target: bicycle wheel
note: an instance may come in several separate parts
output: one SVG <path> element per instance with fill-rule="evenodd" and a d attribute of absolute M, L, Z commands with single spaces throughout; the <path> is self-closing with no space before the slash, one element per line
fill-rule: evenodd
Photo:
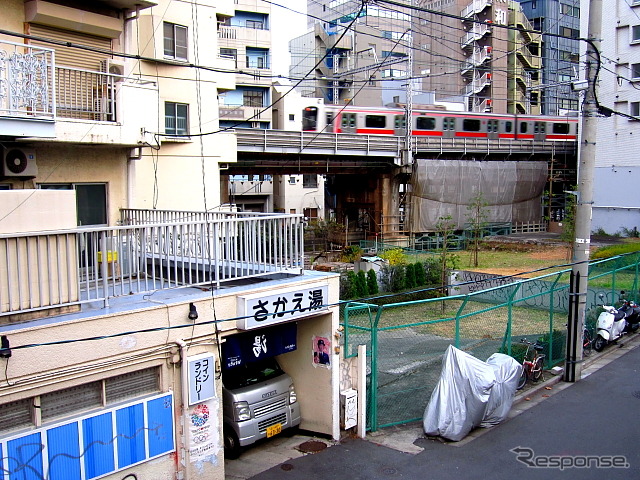
<path fill-rule="evenodd" d="M 516 390 L 518 390 L 522 389 L 525 385 L 528 379 L 528 373 L 526 367 L 523 366 L 522 373 L 518 381 L 517 385 Z"/>
<path fill-rule="evenodd" d="M 544 364 L 544 357 L 540 356 L 535 359 L 534 366 L 533 365 L 531 376 L 533 382 L 537 382 L 542 379 Z"/>
<path fill-rule="evenodd" d="M 583 357 L 587 357 L 591 354 L 593 346 L 592 345 L 592 341 L 591 336 L 588 330 L 586 329 L 585 328 L 583 335 Z"/>

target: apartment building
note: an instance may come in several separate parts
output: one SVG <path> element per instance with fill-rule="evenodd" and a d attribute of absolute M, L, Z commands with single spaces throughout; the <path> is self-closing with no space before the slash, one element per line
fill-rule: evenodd
<path fill-rule="evenodd" d="M 640 170 L 640 161 L 634 153 L 640 146 L 637 136 L 637 127 L 640 120 L 640 92 L 637 87 L 640 80 L 640 2 L 618 0 L 604 4 L 601 20 L 600 66 L 591 62 L 592 68 L 600 67 L 598 75 L 597 98 L 600 106 L 613 110 L 597 116 L 596 154 L 593 184 L 592 231 L 603 231 L 610 234 L 636 235 L 640 227 L 640 195 L 636 183 Z M 581 36 L 587 37 L 589 2 L 585 1 L 580 4 L 582 15 Z M 586 49 L 585 42 L 581 42 L 583 55 Z"/>
<path fill-rule="evenodd" d="M 535 30 L 554 35 L 545 35 L 541 46 L 542 66 L 541 86 L 539 88 L 539 98 L 543 115 L 557 115 L 576 114 L 579 108 L 577 93 L 571 89 L 571 83 L 580 76 L 580 43 L 577 39 L 580 35 L 580 0 L 518 0 L 526 16 Z"/>
<path fill-rule="evenodd" d="M 253 352 L 253 340 L 260 338 L 260 355 L 275 355 L 295 383 L 303 428 L 339 438 L 339 349 L 333 350 L 331 364 L 319 369 L 313 361 L 312 338 L 333 339 L 338 327 L 338 278 L 332 275 L 303 271 L 303 215 L 249 214 L 221 205 L 220 168 L 237 160 L 234 133 L 221 131 L 217 96 L 236 89 L 235 60 L 219 56 L 217 27 L 236 14 L 233 0 L 192 2 L 107 0 L 83 4 L 74 1 L 10 0 L 2 4 L 0 46 L 0 361 L 6 376 L 0 387 L 0 448 L 4 478 L 45 478 L 70 480 L 96 478 L 224 478 L 223 449 L 230 435 L 224 424 L 223 383 L 242 355 L 223 346 L 232 343 L 243 352 Z M 250 412 L 265 430 L 283 421 L 272 410 Z M 284 322 L 290 337 L 285 350 L 278 332 Z"/>
<path fill-rule="evenodd" d="M 526 33 L 531 27 L 518 4 L 509 0 L 437 0 L 413 2 L 415 9 L 367 5 L 357 19 L 360 2 L 350 1 L 308 2 L 309 15 L 319 17 L 324 21 L 313 24 L 314 31 L 291 42 L 292 59 L 297 66 L 291 72 L 298 75 L 328 51 L 333 52 L 318 66 L 314 91 L 310 82 L 303 82 L 300 92 L 325 98 L 326 103 L 343 103 L 348 99 L 357 105 L 377 106 L 392 103 L 405 103 L 408 91 L 412 93 L 415 104 L 464 103 L 468 111 L 506 113 L 539 113 L 538 93 L 530 93 L 539 80 L 541 37 Z M 356 19 L 349 33 L 338 42 L 339 34 Z M 498 27 L 519 26 L 518 31 Z M 410 86 L 406 78 L 410 69 L 412 78 Z"/>

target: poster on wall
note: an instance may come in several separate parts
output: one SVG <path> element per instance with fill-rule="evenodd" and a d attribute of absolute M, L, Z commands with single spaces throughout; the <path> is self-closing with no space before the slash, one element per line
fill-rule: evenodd
<path fill-rule="evenodd" d="M 330 363 L 331 361 L 329 351 L 330 353 L 331 343 L 327 337 L 319 336 L 313 336 L 312 350 L 313 352 L 313 362 L 314 366 L 318 366 L 328 368 L 330 367 Z"/>
<path fill-rule="evenodd" d="M 213 399 L 198 404 L 189 408 L 189 454 L 191 462 L 207 461 L 211 457 L 217 455 L 218 451 L 220 447 L 218 426 L 216 421 L 218 417 L 218 403 L 217 399 Z"/>

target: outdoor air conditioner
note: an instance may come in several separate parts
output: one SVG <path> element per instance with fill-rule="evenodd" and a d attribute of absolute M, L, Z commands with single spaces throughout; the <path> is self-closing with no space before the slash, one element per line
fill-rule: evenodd
<path fill-rule="evenodd" d="M 115 77 L 115 81 L 119 82 L 124 80 L 124 64 L 119 61 L 111 59 L 107 59 L 100 62 L 101 70 L 103 72 L 119 76 Z"/>
<path fill-rule="evenodd" d="M 2 175 L 5 177 L 36 177 L 37 175 L 36 155 L 34 150 L 18 147 L 2 148 Z"/>

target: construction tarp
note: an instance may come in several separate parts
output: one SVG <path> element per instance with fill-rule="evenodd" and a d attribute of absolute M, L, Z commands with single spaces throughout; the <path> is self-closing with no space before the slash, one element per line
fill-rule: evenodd
<path fill-rule="evenodd" d="M 518 381 L 523 367 L 512 357 L 502 354 L 493 354 L 486 363 L 450 345 L 444 355 L 440 379 L 425 410 L 423 421 L 424 430 L 427 435 L 438 436 L 454 441 L 460 441 L 474 428 L 496 425 L 505 419 L 512 405 Z"/>
<path fill-rule="evenodd" d="M 450 216 L 457 229 L 464 229 L 464 225 L 472 222 L 473 215 L 468 208 L 481 193 L 483 202 L 488 205 L 483 208 L 484 222 L 541 222 L 541 199 L 548 177 L 547 163 L 543 161 L 482 161 L 417 159 L 412 181 L 412 200 L 411 207 L 413 232 L 432 232 L 438 230 L 436 226 L 441 218 Z"/>

